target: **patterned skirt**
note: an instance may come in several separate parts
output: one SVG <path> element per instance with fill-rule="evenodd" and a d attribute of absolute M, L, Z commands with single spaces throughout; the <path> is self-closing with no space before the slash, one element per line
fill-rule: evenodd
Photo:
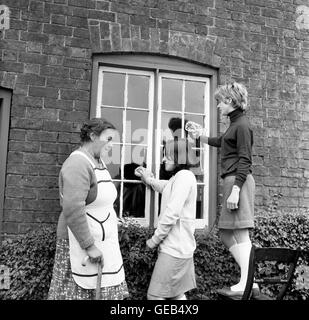
<path fill-rule="evenodd" d="M 95 300 L 95 289 L 85 289 L 77 285 L 74 280 L 71 273 L 71 269 L 69 251 L 69 239 L 57 239 L 55 258 L 53 273 L 48 295 L 48 300 Z M 101 287 L 101 300 L 122 300 L 129 297 L 129 294 L 126 282 L 124 281 L 119 285 L 108 287 Z"/>

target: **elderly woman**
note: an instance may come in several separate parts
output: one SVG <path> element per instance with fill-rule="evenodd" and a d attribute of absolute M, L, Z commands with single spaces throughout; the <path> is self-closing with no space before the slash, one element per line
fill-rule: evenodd
<path fill-rule="evenodd" d="M 57 241 L 54 268 L 49 292 L 48 299 L 71 300 L 94 300 L 98 276 L 98 262 L 102 267 L 101 290 L 100 295 L 103 300 L 111 300 L 124 299 L 128 294 L 123 265 L 118 239 L 117 218 L 113 205 L 117 196 L 117 192 L 110 175 L 102 159 L 101 155 L 107 154 L 111 147 L 116 133 L 115 127 L 104 119 L 94 118 L 83 124 L 80 135 L 81 145 L 79 149 L 71 153 L 64 163 L 60 171 L 59 182 L 60 201 L 62 208 L 57 227 Z"/>
<path fill-rule="evenodd" d="M 249 229 L 254 227 L 254 209 L 255 181 L 252 175 L 252 157 L 253 133 L 244 112 L 247 110 L 247 91 L 244 85 L 234 82 L 234 83 L 223 85 L 218 87 L 215 93 L 215 97 L 218 102 L 218 108 L 220 109 L 222 116 L 228 116 L 230 120 L 230 125 L 224 134 L 219 137 L 208 137 L 204 135 L 204 130 L 193 125 L 193 130 L 189 129 L 194 138 L 200 138 L 201 142 L 209 144 L 211 146 L 221 148 L 221 176 L 223 180 L 223 190 L 222 209 L 219 220 L 218 225 L 222 241 L 234 258 L 239 266 L 241 271 L 240 282 L 228 288 L 219 289 L 218 292 L 230 296 L 242 296 L 246 283 L 251 246 L 251 241 L 249 235 Z M 256 283 L 253 287 L 253 294 L 258 295 L 260 291 Z"/>

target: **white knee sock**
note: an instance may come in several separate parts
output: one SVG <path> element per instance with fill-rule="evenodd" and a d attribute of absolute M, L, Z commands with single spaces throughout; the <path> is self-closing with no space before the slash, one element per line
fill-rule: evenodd
<path fill-rule="evenodd" d="M 237 243 L 236 244 L 230 247 L 229 250 L 235 260 L 240 267 L 240 260 L 239 247 Z"/>
<path fill-rule="evenodd" d="M 233 291 L 243 291 L 245 288 L 248 273 L 249 261 L 250 253 L 252 245 L 250 240 L 249 242 L 245 242 L 236 244 L 232 246 L 229 250 L 240 267 L 241 275 L 239 283 L 231 287 L 232 292 Z"/>

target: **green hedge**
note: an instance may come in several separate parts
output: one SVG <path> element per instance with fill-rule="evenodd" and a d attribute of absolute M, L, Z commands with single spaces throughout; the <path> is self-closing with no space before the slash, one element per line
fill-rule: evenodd
<path fill-rule="evenodd" d="M 55 226 L 37 230 L 11 240 L 5 240 L 2 244 L 0 255 L 0 265 L 5 265 L 9 267 L 11 272 L 11 285 L 9 290 L 0 290 L 0 299 L 31 299 L 37 300 L 46 299 L 51 277 L 56 243 Z M 226 285 L 230 285 L 238 281 L 239 269 L 230 254 L 223 246 L 218 237 L 217 232 L 208 235 L 201 233 L 196 233 L 197 249 L 194 256 L 197 282 L 197 289 L 191 291 L 188 296 L 191 299 L 216 299 L 216 289 Z M 145 243 L 154 231 L 143 227 L 126 218 L 119 231 L 119 236 L 128 286 L 132 300 L 145 299 L 147 290 L 157 253 L 146 249 Z M 309 250 L 309 216 L 302 214 L 270 214 L 256 217 L 256 227 L 252 233 L 252 242 L 258 246 L 280 246 L 294 248 L 300 247 L 305 250 Z M 309 263 L 302 260 L 302 266 L 298 268 L 299 273 L 288 294 L 286 299 L 307 299 L 309 295 L 308 286 L 305 281 L 305 276 L 300 274 L 304 265 Z M 265 272 L 272 272 L 269 268 L 265 268 Z"/>

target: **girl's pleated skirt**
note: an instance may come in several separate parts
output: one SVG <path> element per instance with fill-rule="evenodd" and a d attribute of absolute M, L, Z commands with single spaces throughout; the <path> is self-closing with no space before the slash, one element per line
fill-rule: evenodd
<path fill-rule="evenodd" d="M 190 290 L 196 288 L 195 273 L 193 258 L 185 259 L 177 258 L 165 253 L 160 252 L 153 271 L 150 283 L 148 290 L 148 294 L 159 297 L 168 298 L 173 298 Z"/>

